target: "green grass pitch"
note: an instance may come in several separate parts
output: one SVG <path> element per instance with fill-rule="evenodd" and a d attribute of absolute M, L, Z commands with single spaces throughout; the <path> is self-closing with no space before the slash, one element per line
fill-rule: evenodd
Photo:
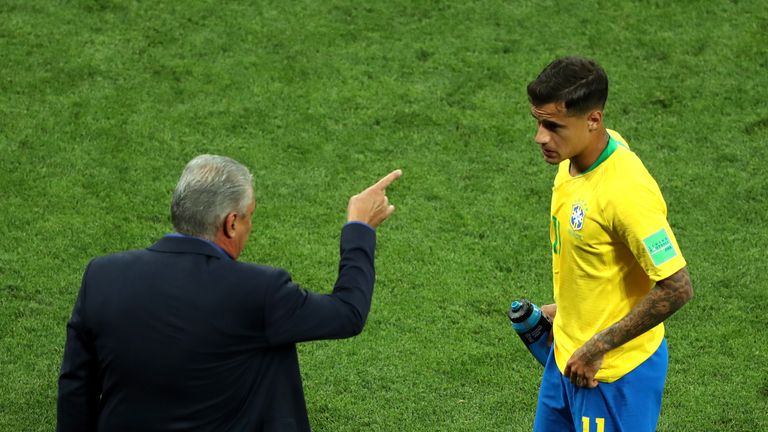
<path fill-rule="evenodd" d="M 524 86 L 553 58 L 571 53 L 596 58 L 612 80 L 605 123 L 625 136 L 657 180 L 668 203 L 670 221 L 690 266 L 696 297 L 666 324 L 671 361 L 659 431 L 768 431 L 768 358 L 766 254 L 768 198 L 768 10 L 763 0 L 663 1 L 350 1 L 44 1 L 8 0 L 0 1 L 0 431 L 52 431 L 55 421 L 56 383 L 67 321 L 85 264 L 96 255 L 146 246 L 170 230 L 169 195 L 186 161 L 203 152 L 225 154 L 244 162 L 254 173 L 258 205 L 251 239 L 242 259 L 287 268 L 298 282 L 317 292 L 330 292 L 335 276 L 339 233 L 348 197 L 397 167 L 405 174 L 388 192 L 397 213 L 380 228 L 375 299 L 365 333 L 351 340 L 302 344 L 299 349 L 311 424 L 316 431 L 530 431 L 541 370 L 511 330 L 504 312 L 512 299 L 524 296 L 541 303 L 551 300 L 548 214 L 553 168 L 543 162 L 535 146 Z"/>

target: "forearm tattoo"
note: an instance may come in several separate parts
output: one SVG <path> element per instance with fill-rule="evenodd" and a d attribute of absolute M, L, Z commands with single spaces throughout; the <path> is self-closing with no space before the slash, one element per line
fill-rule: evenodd
<path fill-rule="evenodd" d="M 687 269 L 683 268 L 669 277 L 658 282 L 654 288 L 621 320 L 596 335 L 594 339 L 597 345 L 593 348 L 604 353 L 622 345 L 658 325 L 688 302 L 693 297 L 693 291 Z"/>

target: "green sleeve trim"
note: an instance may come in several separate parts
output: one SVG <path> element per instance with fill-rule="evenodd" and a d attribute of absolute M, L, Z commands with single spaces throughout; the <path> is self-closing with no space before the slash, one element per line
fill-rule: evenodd
<path fill-rule="evenodd" d="M 607 145 L 598 158 L 588 169 L 580 175 L 584 175 L 590 172 L 596 168 L 602 163 L 610 157 L 617 148 L 620 143 L 616 140 L 608 133 L 609 140 Z"/>

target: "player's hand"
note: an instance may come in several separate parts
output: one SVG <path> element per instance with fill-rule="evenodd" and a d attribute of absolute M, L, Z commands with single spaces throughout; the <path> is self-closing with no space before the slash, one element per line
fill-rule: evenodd
<path fill-rule="evenodd" d="M 597 372 L 600 369 L 605 353 L 597 349 L 596 343 L 593 338 L 575 351 L 567 363 L 563 375 L 570 379 L 573 385 L 580 387 L 594 388 L 598 385 L 598 381 L 594 379 Z"/>
<path fill-rule="evenodd" d="M 548 318 L 551 323 L 554 323 L 555 316 L 557 312 L 557 305 L 553 303 L 554 304 L 542 305 L 540 308 L 543 314 Z M 547 342 L 547 346 L 551 346 L 553 342 L 554 331 L 550 331 Z"/>
<path fill-rule="evenodd" d="M 540 308 L 542 312 L 543 313 L 548 317 L 551 322 L 555 322 L 554 321 L 557 311 L 557 305 L 553 303 L 553 304 L 542 305 Z"/>
<path fill-rule="evenodd" d="M 349 222 L 354 221 L 364 222 L 374 228 L 377 228 L 379 224 L 388 218 L 395 211 L 395 206 L 390 204 L 386 192 L 386 188 L 393 182 L 402 175 L 402 171 L 398 169 L 390 173 L 373 185 L 350 198 L 347 211 L 347 218 Z"/>

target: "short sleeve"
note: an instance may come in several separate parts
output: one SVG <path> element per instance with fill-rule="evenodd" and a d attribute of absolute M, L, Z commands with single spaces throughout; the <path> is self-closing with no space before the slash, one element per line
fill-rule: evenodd
<path fill-rule="evenodd" d="M 625 243 L 652 281 L 656 282 L 670 276 L 684 267 L 686 263 L 672 230 L 667 220 L 667 211 L 666 204 L 656 182 L 647 172 L 642 175 L 621 184 L 620 189 L 611 194 L 612 199 L 607 202 L 604 209 L 606 217 L 616 235 Z"/>

